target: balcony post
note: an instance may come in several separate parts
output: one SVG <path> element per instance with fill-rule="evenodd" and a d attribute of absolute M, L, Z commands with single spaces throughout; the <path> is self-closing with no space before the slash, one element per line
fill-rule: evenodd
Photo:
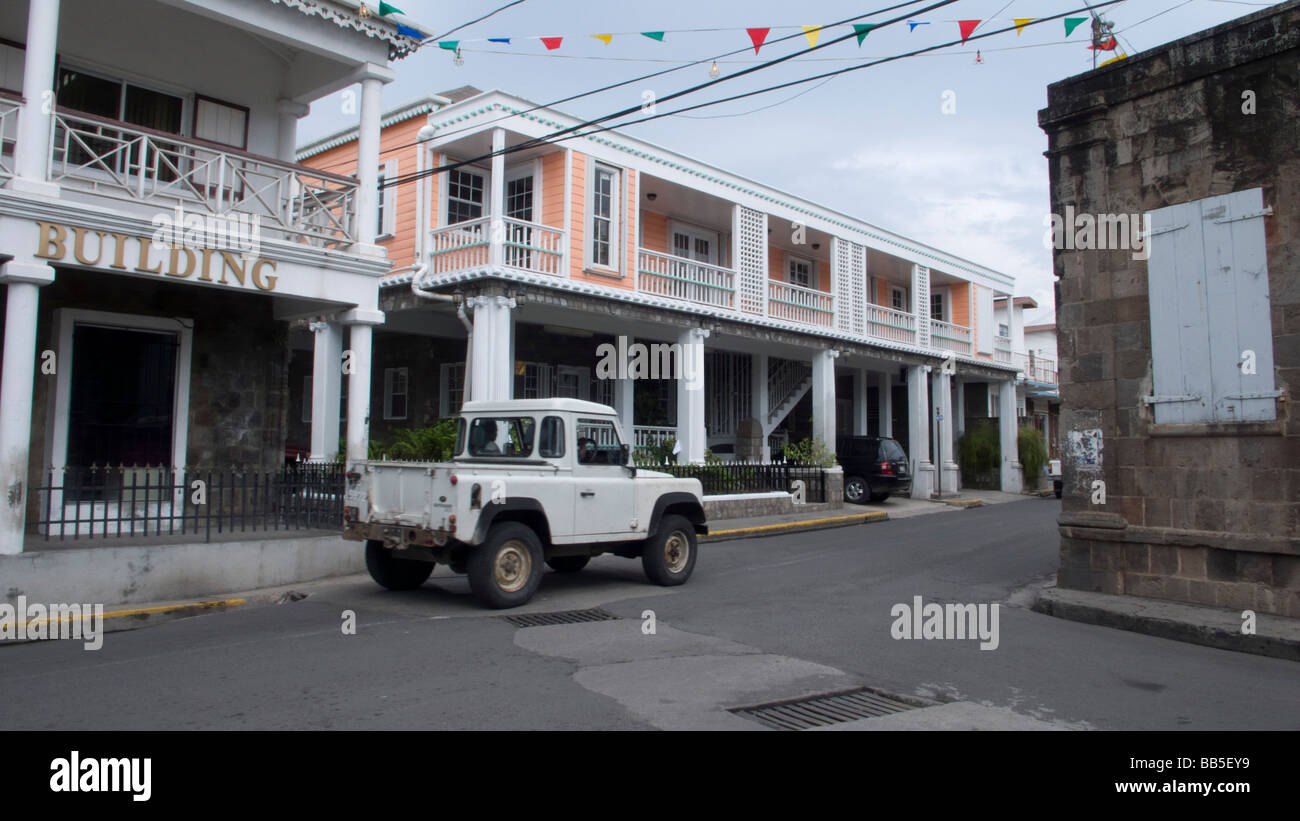
<path fill-rule="evenodd" d="M 879 373 L 878 386 L 878 435 L 885 437 L 892 437 L 892 374 L 888 371 Z"/>
<path fill-rule="evenodd" d="M 25 102 L 18 119 L 17 138 L 15 149 L 15 177 L 9 184 L 13 189 L 52 196 L 58 196 L 58 187 L 49 183 L 49 164 L 54 108 L 55 65 L 60 7 L 59 0 L 31 1 L 28 5 L 28 20 L 24 58 L 24 74 L 22 90 Z"/>
<path fill-rule="evenodd" d="M 704 380 L 704 341 L 710 334 L 709 329 L 689 328 L 681 331 L 678 338 L 680 350 L 677 360 L 679 371 L 676 375 L 678 462 L 696 464 L 704 462 L 707 435 L 705 425 Z"/>
<path fill-rule="evenodd" d="M 37 318 L 40 286 L 54 282 L 55 271 L 49 266 L 11 261 L 0 267 L 0 281 L 7 289 L 2 370 L 0 374 L 0 500 L 0 554 L 16 554 L 22 552 L 26 509 L 34 382 L 37 358 Z M 72 363 L 62 363 L 65 368 Z"/>
<path fill-rule="evenodd" d="M 506 136 L 504 128 L 494 128 L 492 132 L 491 191 L 489 197 L 490 228 L 489 235 L 489 264 L 496 266 L 503 265 L 505 260 L 504 245 L 506 234 L 504 221 L 505 191 L 505 156 L 502 152 L 506 146 Z"/>
<path fill-rule="evenodd" d="M 635 396 L 635 382 L 631 377 L 615 379 L 615 405 L 626 441 L 635 444 L 635 418 L 634 414 Z M 630 336 L 625 340 L 629 350 L 635 340 Z"/>
<path fill-rule="evenodd" d="M 310 328 L 314 333 L 311 417 L 310 462 L 331 462 L 337 457 L 339 440 L 339 421 L 342 379 L 342 328 L 338 322 L 321 321 L 311 323 Z"/>
<path fill-rule="evenodd" d="M 952 377 L 941 368 L 931 371 L 931 391 L 937 414 L 940 418 L 936 420 L 934 427 L 938 441 L 935 464 L 937 468 L 936 477 L 939 483 L 936 489 L 941 493 L 956 492 L 959 473 L 959 469 L 954 460 L 954 447 L 952 415 Z"/>
<path fill-rule="evenodd" d="M 771 451 L 769 441 L 770 429 L 768 421 L 769 417 L 769 355 L 765 353 L 751 354 L 751 416 L 759 422 L 762 439 L 760 458 L 763 463 L 771 462 Z"/>
<path fill-rule="evenodd" d="M 840 355 L 837 349 L 818 350 L 811 359 L 812 375 L 812 429 L 814 437 L 819 438 L 828 451 L 834 452 L 836 444 L 836 415 L 835 360 Z"/>
<path fill-rule="evenodd" d="M 514 380 L 513 359 L 513 309 L 517 306 L 514 299 L 499 295 L 487 295 L 468 298 L 465 303 L 473 309 L 472 355 L 467 367 L 469 371 L 470 395 L 473 400 L 499 400 L 512 398 Z"/>
<path fill-rule="evenodd" d="M 380 143 L 381 100 L 383 84 L 393 79 L 394 72 L 386 66 L 367 64 L 354 74 L 362 88 L 357 147 L 357 168 L 356 227 L 357 249 L 359 253 L 374 256 L 386 256 L 386 251 L 377 245 L 379 196 L 378 183 L 378 163 Z"/>
<path fill-rule="evenodd" d="M 1023 479 L 1018 458 L 1018 429 L 1016 383 L 1014 379 L 1002 382 L 999 391 L 999 427 L 1002 458 L 1001 467 L 1001 488 L 1004 492 L 1019 493 L 1023 490 Z"/>
<path fill-rule="evenodd" d="M 908 451 L 913 473 L 912 498 L 929 499 L 934 488 L 935 469 L 930 460 L 930 423 L 929 400 L 927 387 L 929 366 L 923 365 L 909 366 L 907 376 L 908 398 L 908 423 L 909 444 Z"/>
<path fill-rule="evenodd" d="M 860 367 L 854 369 L 852 373 L 853 383 L 853 401 L 852 434 L 861 436 L 869 434 L 869 384 L 870 372 Z"/>
<path fill-rule="evenodd" d="M 300 117 L 306 117 L 310 110 L 309 105 L 290 99 L 280 99 L 277 103 L 278 121 L 277 144 L 277 158 L 285 162 L 292 163 L 296 162 L 297 131 Z"/>
<path fill-rule="evenodd" d="M 380 310 L 357 308 L 345 313 L 338 319 L 349 327 L 348 349 L 345 353 L 349 354 L 349 387 L 346 436 L 346 463 L 351 466 L 368 458 L 370 401 L 372 362 L 372 326 L 384 323 L 384 315 Z"/>

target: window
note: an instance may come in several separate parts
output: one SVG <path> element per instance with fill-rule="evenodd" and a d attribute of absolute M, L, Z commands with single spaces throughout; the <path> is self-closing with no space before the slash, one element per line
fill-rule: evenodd
<path fill-rule="evenodd" d="M 484 214 L 485 196 L 485 177 L 480 173 L 459 169 L 448 171 L 447 210 L 447 224 L 449 225 L 481 218 Z"/>
<path fill-rule="evenodd" d="M 998 328 L 998 335 L 1001 337 L 1005 337 L 1009 338 L 1010 334 L 1008 325 L 1004 323 L 999 323 Z"/>
<path fill-rule="evenodd" d="M 788 280 L 790 284 L 811 288 L 814 281 L 813 270 L 813 261 L 793 256 L 787 256 L 787 266 Z"/>
<path fill-rule="evenodd" d="M 1151 211 L 1147 266 L 1152 347 L 1153 397 L 1155 423 L 1270 421 L 1276 419 L 1273 352 L 1262 189 L 1255 188 Z"/>
<path fill-rule="evenodd" d="M 378 208 L 377 237 L 389 237 L 395 234 L 397 186 L 384 187 L 385 180 L 398 178 L 397 161 L 388 161 L 382 165 L 378 178 Z"/>
<path fill-rule="evenodd" d="M 61 65 L 57 73 L 56 92 L 58 105 L 74 110 L 172 134 L 181 134 L 185 99 L 179 96 L 139 86 L 114 78 L 100 76 Z M 155 144 L 167 157 L 160 161 L 155 157 L 141 155 L 139 145 L 122 146 L 122 133 L 105 129 L 101 132 L 107 139 L 84 138 L 84 148 L 79 140 L 72 140 L 65 156 L 57 155 L 54 161 L 77 165 L 93 164 L 97 155 L 115 171 L 125 173 L 141 168 L 152 169 L 156 163 L 160 166 L 155 174 L 159 180 L 175 179 L 175 172 L 169 167 L 180 162 L 175 145 Z"/>
<path fill-rule="evenodd" d="M 589 198 L 588 237 L 588 265 L 617 271 L 621 268 L 619 260 L 620 171 L 606 166 L 596 164 L 592 173 Z"/>
<path fill-rule="evenodd" d="M 946 323 L 945 302 L 945 293 L 931 293 L 931 319 Z"/>
<path fill-rule="evenodd" d="M 534 362 L 522 362 L 522 370 L 516 370 L 516 375 L 522 377 L 516 385 L 518 397 L 526 399 L 549 398 L 554 395 L 552 383 L 552 369 L 549 364 Z"/>
<path fill-rule="evenodd" d="M 441 365 L 440 372 L 440 416 L 445 418 L 455 416 L 459 413 L 463 403 L 465 376 L 465 363 L 446 363 Z"/>
<path fill-rule="evenodd" d="M 407 418 L 408 398 L 408 368 L 387 368 L 384 372 L 384 420 L 403 420 Z"/>
<path fill-rule="evenodd" d="M 577 421 L 576 440 L 576 451 L 579 463 L 585 465 L 622 465 L 621 444 L 612 420 L 584 419 L 580 417 Z"/>
<path fill-rule="evenodd" d="M 988 416 L 991 418 L 998 418 L 1000 415 L 1000 391 L 997 389 L 990 388 L 988 392 L 989 405 Z"/>
<path fill-rule="evenodd" d="M 672 235 L 672 253 L 676 256 L 710 264 L 718 264 L 719 238 L 717 233 L 681 224 L 673 223 L 671 231 Z"/>
<path fill-rule="evenodd" d="M 895 286 L 891 286 L 890 290 L 891 306 L 893 309 L 901 311 L 908 311 L 906 290 L 900 287 Z"/>
<path fill-rule="evenodd" d="M 469 426 L 468 437 L 467 456 L 479 458 L 525 458 L 532 455 L 535 426 L 535 420 L 530 417 L 480 417 L 472 420 Z"/>
<path fill-rule="evenodd" d="M 546 416 L 542 424 L 539 439 L 539 456 L 545 458 L 555 458 L 564 456 L 565 451 L 563 422 L 560 417 L 552 416 Z"/>

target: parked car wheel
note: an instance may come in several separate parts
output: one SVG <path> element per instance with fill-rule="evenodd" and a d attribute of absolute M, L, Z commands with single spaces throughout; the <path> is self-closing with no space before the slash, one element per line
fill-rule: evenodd
<path fill-rule="evenodd" d="M 643 569 L 650 581 L 661 586 L 677 586 L 685 583 L 691 575 L 696 560 L 697 546 L 695 530 L 691 522 L 681 515 L 667 515 L 661 520 L 658 530 L 646 543 L 642 555 Z"/>
<path fill-rule="evenodd" d="M 564 573 L 575 573 L 581 571 L 590 561 L 590 556 L 557 556 L 546 560 L 546 564 L 551 567 L 554 571 Z"/>
<path fill-rule="evenodd" d="M 400 591 L 418 588 L 429 578 L 435 566 L 433 562 L 399 558 L 394 555 L 395 551 L 386 548 L 381 541 L 369 540 L 366 544 L 366 566 L 373 580 L 387 589 Z"/>
<path fill-rule="evenodd" d="M 541 543 L 532 529 L 518 522 L 504 522 L 492 526 L 484 543 L 471 550 L 467 564 L 468 578 L 471 590 L 480 603 L 495 610 L 520 606 L 531 599 L 540 584 L 544 559 Z"/>
<path fill-rule="evenodd" d="M 844 501 L 856 504 L 860 504 L 864 502 L 868 496 L 868 487 L 865 481 L 861 477 L 853 476 L 845 477 L 844 486 Z"/>

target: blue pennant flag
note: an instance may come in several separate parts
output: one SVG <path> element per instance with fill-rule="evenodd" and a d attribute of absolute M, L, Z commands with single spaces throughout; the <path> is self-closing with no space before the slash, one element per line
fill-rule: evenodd
<path fill-rule="evenodd" d="M 909 27 L 909 33 L 911 33 L 917 26 L 922 25 L 929 24 L 931 21 L 916 21 L 908 20 L 907 23 Z"/>
<path fill-rule="evenodd" d="M 487 38 L 488 42 L 510 44 L 511 38 L 509 37 L 498 37 L 494 38 Z"/>
<path fill-rule="evenodd" d="M 415 29 L 398 23 L 396 26 L 398 34 L 419 40 L 425 39 L 426 35 Z"/>

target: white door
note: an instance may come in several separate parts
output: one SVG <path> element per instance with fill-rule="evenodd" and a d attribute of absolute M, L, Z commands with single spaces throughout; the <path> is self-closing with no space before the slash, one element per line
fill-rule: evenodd
<path fill-rule="evenodd" d="M 630 522 L 634 516 L 635 489 L 629 473 L 621 461 L 621 443 L 613 420 L 578 418 L 573 444 L 575 448 L 574 477 L 577 492 L 574 498 L 574 533 L 579 536 L 620 535 L 631 532 Z"/>
<path fill-rule="evenodd" d="M 531 268 L 533 231 L 531 227 L 519 223 L 534 223 L 534 182 L 533 163 L 524 166 L 508 170 L 504 181 L 504 213 L 508 220 L 515 220 L 506 224 L 506 236 L 505 261 L 507 265 L 527 269 Z"/>

